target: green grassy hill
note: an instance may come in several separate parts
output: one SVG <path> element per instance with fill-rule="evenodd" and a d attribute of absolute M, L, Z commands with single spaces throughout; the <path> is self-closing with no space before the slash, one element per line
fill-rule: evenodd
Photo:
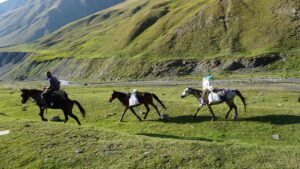
<path fill-rule="evenodd" d="M 62 78 L 91 81 L 140 79 L 147 78 L 189 76 L 197 76 L 209 68 L 215 73 L 223 74 L 225 78 L 231 76 L 232 72 L 239 77 L 257 77 L 299 77 L 300 67 L 300 40 L 299 26 L 300 22 L 299 1 L 295 0 L 290 0 L 283 2 L 276 0 L 263 1 L 243 0 L 194 0 L 190 1 L 182 0 L 128 0 L 122 3 L 74 22 L 28 45 L 0 49 L 0 51 L 18 51 L 32 53 L 30 59 L 23 63 L 16 69 L 8 73 L 4 78 L 15 79 L 28 79 L 40 78 L 45 70 L 52 70 Z M 60 68 L 64 65 L 65 69 Z"/>
<path fill-rule="evenodd" d="M 66 56 L 67 57 L 87 58 L 116 56 L 130 58 L 163 59 L 194 58 L 198 59 L 216 57 L 239 56 L 243 57 L 248 56 L 256 56 L 260 54 L 275 52 L 294 51 L 299 51 L 300 47 L 299 21 L 299 2 L 296 0 L 290 0 L 284 3 L 276 0 L 264 1 L 242 0 L 226 0 L 222 1 L 216 0 L 195 0 L 191 1 L 175 0 L 171 1 L 167 0 L 129 0 L 126 2 L 104 11 L 97 13 L 68 25 L 56 32 L 39 40 L 31 46 L 32 48 L 49 54 L 49 58 Z"/>

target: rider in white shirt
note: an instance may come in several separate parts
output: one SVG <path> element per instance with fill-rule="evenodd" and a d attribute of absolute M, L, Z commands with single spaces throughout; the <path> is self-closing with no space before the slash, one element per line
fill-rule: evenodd
<path fill-rule="evenodd" d="M 213 75 L 212 77 L 211 73 L 209 69 L 202 80 L 203 94 L 202 98 L 201 103 L 204 105 L 208 103 L 208 97 L 209 93 L 213 91 L 215 83 L 214 84 Z"/>

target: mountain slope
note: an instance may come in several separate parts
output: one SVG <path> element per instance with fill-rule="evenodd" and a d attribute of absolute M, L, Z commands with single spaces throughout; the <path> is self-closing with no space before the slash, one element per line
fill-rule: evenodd
<path fill-rule="evenodd" d="M 0 5 L 0 46 L 6 46 L 18 44 L 32 41 L 41 37 L 56 30 L 62 26 L 68 23 L 76 20 L 80 18 L 91 14 L 100 10 L 105 9 L 123 1 L 124 0 L 111 0 L 109 1 L 103 0 L 39 0 L 10 0 Z"/>
<path fill-rule="evenodd" d="M 64 79 L 96 81 L 114 80 L 151 79 L 163 77 L 172 78 L 180 76 L 186 76 L 199 78 L 199 73 L 204 72 L 209 69 L 222 77 L 253 77 L 253 73 L 257 77 L 299 77 L 300 67 L 300 2 L 296 0 L 288 0 L 283 2 L 276 0 L 265 1 L 243 0 L 195 0 L 191 1 L 179 0 L 127 0 L 127 1 L 69 24 L 29 45 L 20 46 L 0 49 L 0 51 L 10 51 L 14 54 L 3 53 L 3 56 L 10 57 L 16 55 L 16 52 L 25 52 L 27 59 L 18 65 L 12 70 L 6 70 L 7 73 L 0 76 L 0 80 L 7 80 L 42 79 L 45 71 L 51 70 Z"/>
<path fill-rule="evenodd" d="M 7 13 L 5 12 L 11 11 L 15 9 L 20 7 L 26 3 L 26 0 L 10 0 L 6 1 L 2 2 L 4 3 L 0 3 L 0 14 Z"/>
<path fill-rule="evenodd" d="M 300 46 L 300 25 L 300 3 L 296 0 L 289 0 L 284 3 L 276 0 L 264 1 L 242 0 L 195 0 L 187 2 L 183 0 L 175 0 L 171 1 L 167 0 L 128 0 L 127 2 L 77 21 L 41 39 L 31 47 L 37 50 L 47 49 L 43 53 L 49 52 L 50 57 L 72 56 L 79 57 L 102 57 L 115 56 L 130 57 L 134 56 L 152 58 L 181 58 L 185 59 L 190 58 L 203 58 L 223 56 L 254 56 L 264 53 L 299 50 Z"/>

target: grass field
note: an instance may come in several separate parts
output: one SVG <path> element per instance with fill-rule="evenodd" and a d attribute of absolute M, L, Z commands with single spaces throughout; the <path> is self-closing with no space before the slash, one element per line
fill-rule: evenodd
<path fill-rule="evenodd" d="M 79 127 L 74 120 L 70 119 L 67 124 L 56 122 L 42 122 L 39 116 L 37 107 L 30 101 L 26 107 L 26 111 L 22 111 L 19 88 L 21 86 L 29 88 L 41 88 L 40 84 L 29 85 L 25 84 L 0 85 L 0 130 L 10 130 L 11 134 L 0 136 L 0 168 L 147 168 L 292 168 L 300 168 L 300 129 L 300 117 L 299 112 L 300 104 L 296 101 L 300 93 L 295 87 L 300 84 L 239 84 L 232 86 L 240 89 L 243 95 L 247 98 L 248 106 L 248 111 L 244 113 L 241 101 L 236 99 L 240 111 L 238 121 L 233 121 L 233 113 L 230 120 L 223 119 L 228 108 L 224 104 L 213 107 L 218 121 L 210 121 L 211 117 L 207 109 L 203 109 L 196 120 L 191 119 L 197 105 L 196 99 L 191 96 L 181 100 L 180 95 L 185 87 L 180 85 L 155 87 L 146 85 L 134 86 L 115 85 L 109 86 L 64 87 L 71 99 L 75 99 L 82 103 L 87 112 L 87 116 L 84 120 L 80 115 L 78 109 L 74 109 L 75 114 L 78 115 L 83 125 Z M 170 116 L 170 120 L 164 121 L 160 120 L 154 110 L 151 109 L 147 121 L 140 122 L 128 111 L 125 117 L 125 122 L 119 122 L 123 108 L 117 100 L 109 104 L 108 99 L 113 89 L 125 92 L 131 91 L 135 88 L 156 93 L 168 108 L 167 110 L 159 109 Z M 63 114 L 56 110 L 47 110 L 46 119 L 59 114 L 63 119 Z M 273 134 L 279 134 L 280 139 L 275 141 L 272 137 Z M 144 111 L 144 107 L 140 107 L 135 109 L 141 117 L 140 111 Z M 78 154 L 74 151 L 83 151 Z"/>

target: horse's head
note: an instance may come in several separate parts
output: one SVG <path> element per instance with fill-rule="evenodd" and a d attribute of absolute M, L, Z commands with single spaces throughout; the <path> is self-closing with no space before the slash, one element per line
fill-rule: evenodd
<path fill-rule="evenodd" d="M 190 93 L 191 95 L 191 89 L 192 88 L 189 87 L 185 88 L 181 95 L 181 98 L 183 98 L 189 95 Z"/>
<path fill-rule="evenodd" d="M 112 91 L 114 92 L 112 93 L 110 98 L 109 99 L 110 104 L 116 97 L 117 99 L 117 92 L 116 91 Z"/>
<path fill-rule="evenodd" d="M 24 104 L 27 102 L 30 96 L 29 94 L 29 90 L 25 89 L 21 89 L 20 92 L 21 90 L 21 99 L 22 97 L 21 103 Z"/>

